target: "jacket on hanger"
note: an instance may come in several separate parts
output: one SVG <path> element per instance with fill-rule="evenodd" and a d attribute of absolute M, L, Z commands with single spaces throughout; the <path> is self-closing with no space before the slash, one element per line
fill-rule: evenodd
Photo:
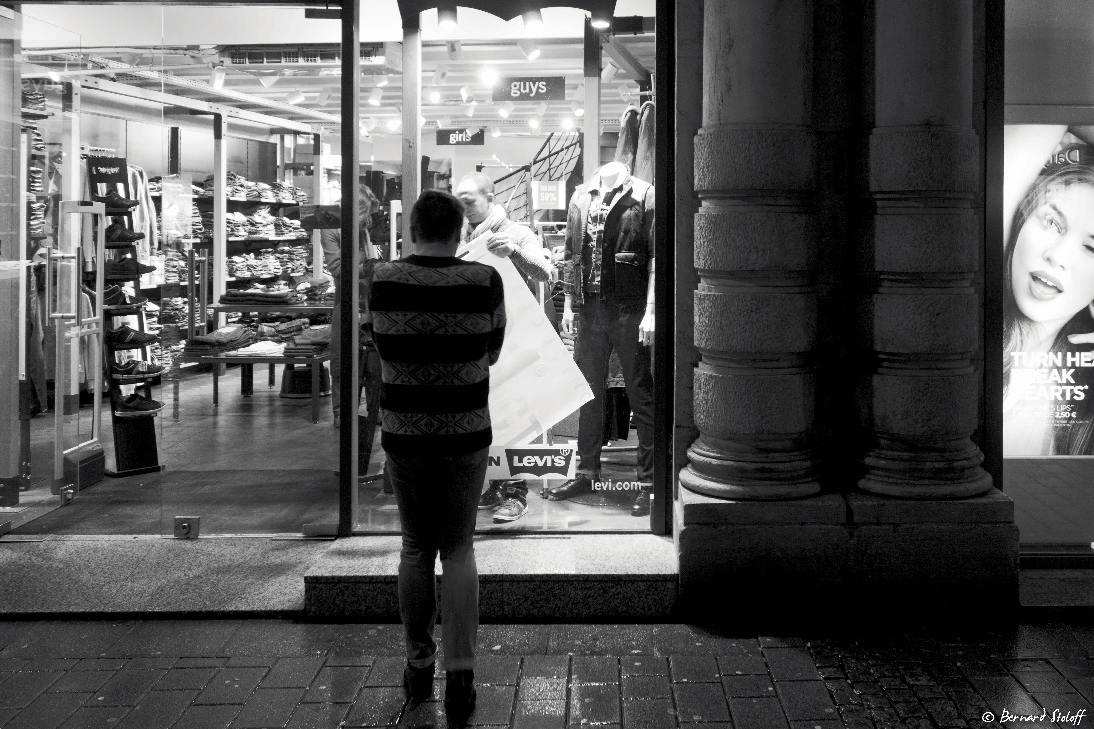
<path fill-rule="evenodd" d="M 600 297 L 624 303 L 646 300 L 648 285 L 648 263 L 654 256 L 654 189 L 652 185 L 628 175 L 609 203 L 603 230 L 604 250 L 604 263 L 600 282 Z M 571 198 L 568 211 L 563 268 L 565 290 L 579 306 L 585 300 L 585 273 L 582 260 L 589 214 L 593 199 L 591 191 L 600 188 L 599 171 L 588 184 L 578 187 Z"/>

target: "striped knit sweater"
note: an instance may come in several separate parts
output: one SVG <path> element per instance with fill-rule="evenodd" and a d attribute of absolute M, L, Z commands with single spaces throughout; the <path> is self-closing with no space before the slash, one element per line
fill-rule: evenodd
<path fill-rule="evenodd" d="M 447 257 L 428 257 L 413 255 L 399 261 L 377 264 L 368 296 L 374 339 L 382 363 L 381 410 L 381 441 L 385 450 L 402 453 L 413 452 L 421 455 L 469 453 L 489 446 L 492 438 L 489 408 L 489 368 L 499 357 L 505 330 L 504 296 L 500 274 L 489 266 Z"/>

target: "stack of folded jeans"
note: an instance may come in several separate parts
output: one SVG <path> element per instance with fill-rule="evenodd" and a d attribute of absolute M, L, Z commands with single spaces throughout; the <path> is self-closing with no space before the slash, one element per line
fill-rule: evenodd
<path fill-rule="evenodd" d="M 41 193 L 44 189 L 43 183 L 44 179 L 44 170 L 40 167 L 31 165 L 28 169 L 28 192 Z"/>
<path fill-rule="evenodd" d="M 278 289 L 262 286 L 258 286 L 243 290 L 230 290 L 220 296 L 220 304 L 230 304 L 275 305 L 293 305 L 301 303 L 303 299 L 293 291 L 285 288 Z"/>
<path fill-rule="evenodd" d="M 258 341 L 241 348 L 227 352 L 226 351 L 225 356 L 251 357 L 261 357 L 282 356 L 284 353 L 285 345 L 281 343 L 269 341 Z"/>
<path fill-rule="evenodd" d="M 308 234 L 302 227 L 299 220 L 295 220 L 285 217 L 277 217 L 274 222 L 274 229 L 275 235 L 282 237 L 287 237 L 306 238 Z"/>
<path fill-rule="evenodd" d="M 161 309 L 160 314 L 160 323 L 164 325 L 182 326 L 188 322 L 188 305 L 186 297 L 166 297 L 161 299 L 160 304 Z"/>
<path fill-rule="evenodd" d="M 31 90 L 23 90 L 22 95 L 21 104 L 23 109 L 31 111 L 44 112 L 46 108 L 46 100 L 44 95 L 39 92 Z"/>
<path fill-rule="evenodd" d="M 330 325 L 322 325 L 311 327 L 292 337 L 291 341 L 285 347 L 285 356 L 298 356 L 314 357 L 325 353 L 330 349 L 331 329 Z"/>
<path fill-rule="evenodd" d="M 28 232 L 31 237 L 43 237 L 45 234 L 45 212 L 46 204 L 39 202 L 30 202 L 28 205 Z"/>
<path fill-rule="evenodd" d="M 308 303 L 319 303 L 333 299 L 334 288 L 330 281 L 312 281 L 304 281 L 296 286 L 296 292 Z"/>
<path fill-rule="evenodd" d="M 32 150 L 36 152 L 44 152 L 46 148 L 43 135 L 41 133 L 36 127 L 31 130 L 32 136 L 32 140 L 31 142 Z"/>
<path fill-rule="evenodd" d="M 247 346 L 258 340 L 254 331 L 247 327 L 236 325 L 231 325 L 215 330 L 207 335 L 197 336 L 187 341 L 185 351 L 187 355 L 207 356 L 220 354 Z"/>

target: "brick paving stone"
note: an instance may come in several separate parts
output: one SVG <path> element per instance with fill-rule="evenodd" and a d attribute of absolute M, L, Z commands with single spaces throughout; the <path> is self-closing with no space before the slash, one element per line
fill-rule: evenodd
<path fill-rule="evenodd" d="M 304 703 L 296 707 L 285 729 L 329 729 L 340 726 L 351 706 L 347 703 L 334 704 L 330 703 Z"/>
<path fill-rule="evenodd" d="M 521 670 L 521 677 L 539 677 L 559 679 L 566 679 L 569 674 L 569 655 L 558 656 L 552 655 L 533 655 L 524 658 Z"/>
<path fill-rule="evenodd" d="M 998 660 L 991 659 L 991 660 L 965 661 L 958 661 L 957 666 L 966 677 L 1004 677 L 1009 676 L 1009 673 L 1004 665 Z"/>
<path fill-rule="evenodd" d="M 729 700 L 729 706 L 734 726 L 738 729 L 787 729 L 789 725 L 779 701 L 775 698 L 734 698 Z"/>
<path fill-rule="evenodd" d="M 877 679 L 877 683 L 884 688 L 902 688 L 908 686 L 904 679 L 898 676 L 879 676 Z"/>
<path fill-rule="evenodd" d="M 122 669 L 115 674 L 95 692 L 93 701 L 105 706 L 114 705 L 134 706 L 167 672 L 163 670 L 136 670 Z"/>
<path fill-rule="evenodd" d="M 804 720 L 790 721 L 790 729 L 844 729 L 844 725 L 842 722 L 833 720 L 814 720 L 808 721 Z"/>
<path fill-rule="evenodd" d="M 219 657 L 183 656 L 176 661 L 169 667 L 180 668 L 190 668 L 221 667 L 227 664 L 228 657 Z"/>
<path fill-rule="evenodd" d="M 1049 661 L 1042 659 L 1007 659 L 1000 662 L 1011 672 L 1021 672 L 1042 671 L 1053 672 L 1056 670 Z"/>
<path fill-rule="evenodd" d="M 662 676 L 624 676 L 622 683 L 622 696 L 625 698 L 642 699 L 667 698 L 671 697 L 670 683 L 668 677 Z"/>
<path fill-rule="evenodd" d="M 806 649 L 793 647 L 783 648 L 764 648 L 763 653 L 772 676 L 776 681 L 783 680 L 819 680 L 820 677 Z"/>
<path fill-rule="evenodd" d="M 517 700 L 512 729 L 565 729 L 566 723 L 566 702 L 564 698 L 560 700 L 528 701 Z"/>
<path fill-rule="evenodd" d="M 93 656 L 100 657 L 112 657 L 104 651 L 134 628 L 134 623 L 122 621 L 47 621 L 36 625 L 34 630 L 8 645 L 0 653 L 0 658 L 16 657 L 21 658 L 76 658 Z"/>
<path fill-rule="evenodd" d="M 826 687 L 832 696 L 834 702 L 837 706 L 849 704 L 861 704 L 861 698 L 855 693 L 850 684 L 845 680 L 836 679 L 825 681 Z"/>
<path fill-rule="evenodd" d="M 914 692 L 909 688 L 890 688 L 884 690 L 884 694 L 891 702 L 914 702 L 918 698 Z M 946 698 L 945 693 L 943 692 L 943 696 L 934 698 Z"/>
<path fill-rule="evenodd" d="M 927 717 L 927 712 L 925 708 L 917 702 L 894 702 L 892 708 L 902 720 L 914 717 L 919 717 L 923 718 Z"/>
<path fill-rule="evenodd" d="M 536 676 L 522 676 L 517 697 L 521 701 L 533 701 L 566 700 L 566 678 L 551 678 Z"/>
<path fill-rule="evenodd" d="M 1040 714 L 1040 708 L 1014 678 L 1008 677 L 974 677 L 970 679 L 977 691 L 998 716 L 1004 707 L 1013 714 L 1027 715 L 1035 713 Z"/>
<path fill-rule="evenodd" d="M 713 723 L 679 723 L 679 729 L 735 729 L 731 722 L 717 722 Z M 739 727 L 737 729 L 743 729 L 745 728 Z"/>
<path fill-rule="evenodd" d="M 725 695 L 730 698 L 761 697 L 775 697 L 775 689 L 768 675 L 748 674 L 736 676 L 723 676 L 722 682 Z"/>
<path fill-rule="evenodd" d="M 671 680 L 675 682 L 720 682 L 720 675 L 717 660 L 712 656 L 686 656 L 674 655 L 669 658 Z"/>
<path fill-rule="evenodd" d="M 671 699 L 623 699 L 623 718 L 622 725 L 623 729 L 676 729 L 677 717 Z"/>
<path fill-rule="evenodd" d="M 50 671 L 59 670 L 64 671 L 73 668 L 79 661 L 79 659 L 73 658 L 32 658 L 19 670 L 24 671 Z"/>
<path fill-rule="evenodd" d="M 572 656 L 571 682 L 575 684 L 584 683 L 618 683 L 620 679 L 619 659 L 612 656 Z"/>
<path fill-rule="evenodd" d="M 154 685 L 154 690 L 200 690 L 207 687 L 218 671 L 218 668 L 174 668 L 168 670 L 161 680 Z"/>
<path fill-rule="evenodd" d="M 818 667 L 818 672 L 823 679 L 846 679 L 846 674 L 841 668 L 824 666 L 826 667 Z"/>
<path fill-rule="evenodd" d="M 82 706 L 60 725 L 60 729 L 114 729 L 130 710 L 129 706 Z"/>
<path fill-rule="evenodd" d="M 232 721 L 231 729 L 262 729 L 266 727 L 281 727 L 286 724 L 305 693 L 304 688 L 258 688 Z"/>
<path fill-rule="evenodd" d="M 47 672 L 38 672 L 16 673 L 0 685 L 0 707 L 22 708 L 28 705 L 64 675 L 62 671 L 49 671 Z"/>
<path fill-rule="evenodd" d="M 46 693 L 74 692 L 81 693 L 96 692 L 114 675 L 114 671 L 73 671 L 65 674 L 48 689 Z"/>
<path fill-rule="evenodd" d="M 361 726 L 391 726 L 397 723 L 402 712 L 404 701 L 404 696 L 402 688 L 390 687 L 366 687 L 361 689 L 350 708 L 346 721 L 346 726 L 356 727 Z"/>
<path fill-rule="evenodd" d="M 721 676 L 735 675 L 758 674 L 766 675 L 768 671 L 767 664 L 762 656 L 750 655 L 734 655 L 728 656 L 718 655 L 717 660 Z"/>
<path fill-rule="evenodd" d="M 326 666 L 320 670 L 311 683 L 303 699 L 304 702 L 312 703 L 347 704 L 351 703 L 364 683 L 369 668 L 362 666 Z"/>
<path fill-rule="evenodd" d="M 225 667 L 220 669 L 202 692 L 198 696 L 195 703 L 200 704 L 244 704 L 254 692 L 268 669 L 260 667 L 245 667 L 235 668 Z"/>
<path fill-rule="evenodd" d="M 332 643 L 337 626 L 313 623 L 299 623 L 288 620 L 247 620 L 233 633 L 228 641 L 216 653 L 234 657 L 251 656 L 305 656 L 324 655 Z"/>
<path fill-rule="evenodd" d="M 259 687 L 263 688 L 307 688 L 324 663 L 324 657 L 285 657 L 279 659 L 268 674 L 264 677 Z"/>
<path fill-rule="evenodd" d="M 586 723 L 600 724 L 620 722 L 619 706 L 620 700 L 618 685 L 571 685 L 569 723 L 571 725 Z"/>
<path fill-rule="evenodd" d="M 890 700 L 885 696 L 870 694 L 862 694 L 862 703 L 868 708 L 888 708 L 891 704 Z"/>
<path fill-rule="evenodd" d="M 327 654 L 325 665 L 332 666 L 371 666 L 376 656 L 357 652 L 339 652 L 337 648 Z"/>
<path fill-rule="evenodd" d="M 857 705 L 847 705 L 838 707 L 839 714 L 845 723 L 856 721 L 870 722 L 870 711 L 865 707 Z M 731 710 L 732 708 L 732 700 L 731 702 Z"/>
<path fill-rule="evenodd" d="M 1012 674 L 1026 690 L 1032 693 L 1036 692 L 1049 693 L 1078 693 L 1065 677 L 1054 671 L 1050 672 L 1016 672 Z"/>
<path fill-rule="evenodd" d="M 516 685 L 521 666 L 521 660 L 520 656 L 494 655 L 492 656 L 477 656 L 474 670 L 476 684 L 497 685 Z"/>
<path fill-rule="evenodd" d="M 623 676 L 648 676 L 652 675 L 663 676 L 669 675 L 667 658 L 642 655 L 644 656 L 623 656 L 620 660 L 621 672 Z"/>
<path fill-rule="evenodd" d="M 144 696 L 141 700 L 118 725 L 116 729 L 170 729 L 198 694 L 197 690 L 177 690 L 165 691 L 153 690 Z"/>
<path fill-rule="evenodd" d="M 379 686 L 402 686 L 404 670 L 406 666 L 406 659 L 401 657 L 378 657 L 372 665 L 364 685 L 372 687 Z"/>
<path fill-rule="evenodd" d="M 443 703 L 439 701 L 430 701 L 420 704 L 416 709 L 405 711 L 399 722 L 399 729 L 432 729 L 445 725 L 445 717 Z"/>
<path fill-rule="evenodd" d="M 1068 680 L 1079 692 L 1083 696 L 1089 701 L 1094 702 L 1094 678 L 1076 677 Z M 6 684 L 0 684 L 0 695 L 4 691 Z M 3 702 L 0 702 L 0 706 L 2 706 Z"/>
<path fill-rule="evenodd" d="M 716 684 L 672 684 L 673 692 L 679 717 L 690 722 L 702 722 L 725 721 L 730 719 L 726 698 L 721 686 Z"/>
<path fill-rule="evenodd" d="M 150 621 L 139 623 L 118 640 L 112 643 L 107 650 L 107 657 L 172 656 L 206 656 L 229 655 L 219 651 L 243 624 L 243 620 L 201 620 L 195 621 L 167 620 L 163 621 Z"/>
<path fill-rule="evenodd" d="M 775 685 L 779 698 L 783 705 L 787 719 L 796 720 L 827 719 L 838 717 L 837 711 L 826 687 L 822 681 L 776 681 Z"/>
<path fill-rule="evenodd" d="M 899 724 L 899 716 L 892 708 L 871 708 L 869 711 L 869 716 L 875 723 L 884 722 L 890 722 L 894 724 Z"/>
<path fill-rule="evenodd" d="M 91 694 L 70 694 L 52 694 L 40 695 L 28 702 L 24 706 L 14 718 L 3 724 L 4 729 L 56 729 L 72 714 L 84 704 Z"/>
<path fill-rule="evenodd" d="M 1074 712 L 1080 709 L 1086 709 L 1085 719 L 1094 718 L 1094 704 L 1075 694 L 1034 694 L 1034 699 L 1051 714 L 1055 709 L 1063 713 Z"/>
<path fill-rule="evenodd" d="M 0 727 L 5 726 L 19 713 L 19 709 L 9 708 L 4 709 L 0 709 Z"/>
<path fill-rule="evenodd" d="M 280 658 L 275 655 L 257 655 L 245 654 L 237 656 L 231 656 L 225 664 L 228 667 L 261 667 L 271 669 Z"/>
<path fill-rule="evenodd" d="M 928 698 L 945 698 L 947 694 L 945 690 L 939 686 L 917 686 L 912 689 L 914 696 L 921 699 Z"/>
<path fill-rule="evenodd" d="M 173 725 L 172 729 L 226 729 L 242 708 L 243 705 L 221 704 L 219 705 L 192 705 L 186 708 L 177 722 Z"/>
<path fill-rule="evenodd" d="M 546 654 L 549 640 L 554 640 L 555 626 L 529 625 L 481 625 L 478 631 L 478 646 L 477 651 L 479 655 L 529 655 Z M 551 650 L 552 653 L 564 653 L 572 651 Z M 584 631 L 576 631 L 580 635 Z"/>
<path fill-rule="evenodd" d="M 138 657 L 130 659 L 125 663 L 124 668 L 131 669 L 168 669 L 176 665 L 181 661 L 186 661 L 187 659 L 180 659 L 173 656 L 162 656 L 154 656 Z"/>
<path fill-rule="evenodd" d="M 126 664 L 126 659 L 85 658 L 78 661 L 72 669 L 74 671 L 115 671 L 120 669 Z"/>
<path fill-rule="evenodd" d="M 477 692 L 477 699 L 475 712 L 471 719 L 471 723 L 477 725 L 508 725 L 511 721 L 516 690 L 513 686 L 480 686 L 476 686 Z"/>
<path fill-rule="evenodd" d="M 1094 677 L 1094 659 L 1088 658 L 1076 658 L 1064 659 L 1052 658 L 1049 662 L 1052 667 L 1068 678 L 1077 677 Z"/>
<path fill-rule="evenodd" d="M 806 647 L 806 641 L 799 637 L 782 637 L 760 636 L 758 641 L 761 648 L 768 647 Z"/>
<path fill-rule="evenodd" d="M 865 696 L 869 695 L 876 696 L 884 696 L 884 691 L 882 687 L 876 683 L 868 681 L 862 681 L 860 682 L 853 682 L 851 685 L 854 691 L 861 696 Z"/>
<path fill-rule="evenodd" d="M 20 670 L 28 661 L 28 659 L 22 658 L 0 658 L 0 672 L 11 672 Z"/>

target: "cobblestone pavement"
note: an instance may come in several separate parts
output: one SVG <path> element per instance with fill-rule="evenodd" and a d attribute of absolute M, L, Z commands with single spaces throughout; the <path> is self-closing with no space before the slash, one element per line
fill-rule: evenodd
<path fill-rule="evenodd" d="M 950 727 L 1068 727 L 1094 723 L 1094 625 L 1047 623 L 953 636 L 767 636 L 718 634 L 689 625 L 485 625 L 480 628 L 476 725 L 522 729 L 677 729 L 868 729 Z M 443 727 L 443 673 L 436 681 L 434 699 L 412 712 L 403 711 L 401 641 L 398 625 L 301 623 L 288 620 L 0 621 L 0 726 L 4 729 L 195 729 L 209 727 Z"/>

